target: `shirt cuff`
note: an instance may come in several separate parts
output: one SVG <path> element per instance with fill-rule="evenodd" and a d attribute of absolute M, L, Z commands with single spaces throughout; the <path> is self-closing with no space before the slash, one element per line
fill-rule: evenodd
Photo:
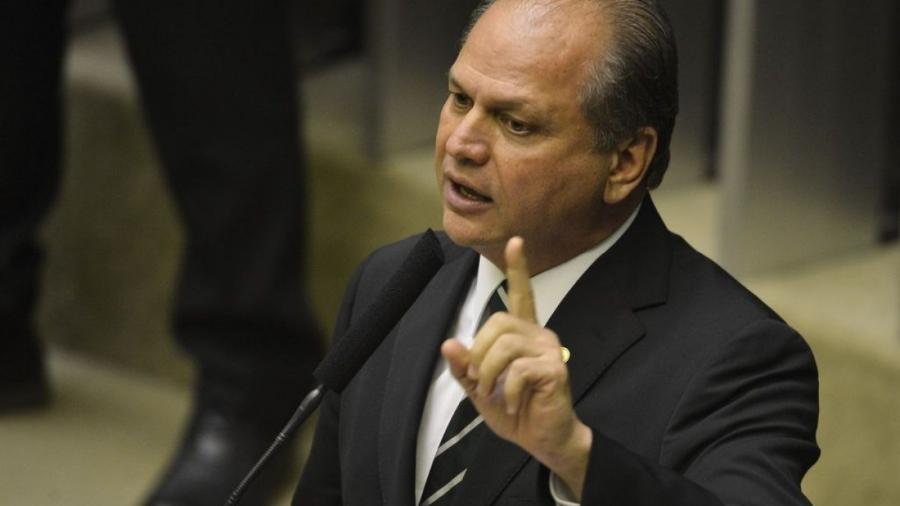
<path fill-rule="evenodd" d="M 576 502 L 574 495 L 566 484 L 559 479 L 557 475 L 550 473 L 549 486 L 550 492 L 557 506 L 580 506 L 580 503 Z"/>

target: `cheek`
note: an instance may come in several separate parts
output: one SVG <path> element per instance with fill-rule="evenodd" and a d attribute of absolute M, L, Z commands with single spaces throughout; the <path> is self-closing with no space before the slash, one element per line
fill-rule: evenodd
<path fill-rule="evenodd" d="M 447 115 L 444 109 L 442 109 L 435 137 L 434 154 L 434 167 L 438 183 L 442 183 L 443 175 L 442 164 L 446 154 L 445 146 L 452 128 L 448 121 Z"/>
<path fill-rule="evenodd" d="M 448 110 L 448 105 L 445 103 L 440 112 L 435 139 L 435 146 L 436 150 L 444 151 L 444 147 L 449 136 L 455 127 L 455 120 L 453 115 Z"/>
<path fill-rule="evenodd" d="M 502 202 L 499 211 L 512 221 L 520 223 L 530 223 L 539 218 L 553 202 L 546 202 L 553 198 L 553 194 L 556 190 L 555 186 L 556 182 L 545 180 L 541 177 L 540 171 L 534 171 L 522 166 L 518 166 L 502 174 L 498 175 L 499 185 L 502 189 Z"/>
<path fill-rule="evenodd" d="M 503 174 L 504 198 L 508 212 L 530 222 L 538 223 L 544 220 L 567 220 L 582 213 L 585 207 L 590 207 L 600 199 L 599 188 L 599 172 L 587 169 L 574 161 L 530 160 L 528 164 L 523 164 Z M 553 168 L 559 165 L 573 166 L 573 170 L 562 170 Z"/>

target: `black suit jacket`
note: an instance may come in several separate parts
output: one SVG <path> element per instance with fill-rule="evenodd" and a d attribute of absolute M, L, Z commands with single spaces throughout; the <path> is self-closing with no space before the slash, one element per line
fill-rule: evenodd
<path fill-rule="evenodd" d="M 615 245 L 585 272 L 547 322 L 573 354 L 568 364 L 577 415 L 594 430 L 594 441 L 581 504 L 620 506 L 734 504 L 767 506 L 808 504 L 798 484 L 819 453 L 815 440 L 818 409 L 817 374 L 812 354 L 803 339 L 727 273 L 668 231 L 648 197 L 632 226 Z M 332 394 L 324 401 L 311 454 L 294 498 L 296 505 L 357 505 L 414 506 L 415 449 L 422 410 L 442 342 L 473 277 L 478 254 L 442 238 L 447 262 L 340 397 Z M 459 505 L 554 504 L 548 489 L 549 471 L 520 448 L 491 434 L 486 436 L 454 502 Z M 416 241 L 415 237 L 376 251 L 359 267 L 348 289 L 337 327 L 338 337 L 373 299 Z"/>

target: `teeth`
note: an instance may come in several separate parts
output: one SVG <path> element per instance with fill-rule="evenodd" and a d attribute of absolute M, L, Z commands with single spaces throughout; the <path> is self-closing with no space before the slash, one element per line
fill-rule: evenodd
<path fill-rule="evenodd" d="M 462 195 L 467 198 L 474 200 L 484 201 L 486 198 L 476 193 L 465 186 L 461 185 L 458 185 L 459 190 Z"/>

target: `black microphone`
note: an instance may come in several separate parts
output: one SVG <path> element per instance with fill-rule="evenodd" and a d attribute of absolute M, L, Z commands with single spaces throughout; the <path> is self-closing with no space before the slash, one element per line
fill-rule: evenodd
<path fill-rule="evenodd" d="M 233 506 L 238 502 L 261 469 L 319 405 L 327 388 L 335 392 L 341 392 L 410 307 L 443 264 L 443 254 L 439 241 L 432 230 L 428 229 L 414 246 L 399 268 L 392 276 L 370 306 L 355 321 L 312 373 L 320 383 L 307 394 L 291 418 L 270 446 L 231 494 L 225 506 Z"/>

